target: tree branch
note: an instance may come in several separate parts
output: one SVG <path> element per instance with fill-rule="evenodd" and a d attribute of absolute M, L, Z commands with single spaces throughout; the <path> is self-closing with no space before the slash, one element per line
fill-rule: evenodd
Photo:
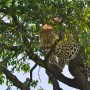
<path fill-rule="evenodd" d="M 7 46 L 6 44 L 2 43 L 0 43 L 0 50 L 6 49 L 12 51 L 22 51 L 23 47 L 22 45 L 16 46 Z"/>
<path fill-rule="evenodd" d="M 7 14 L 11 11 L 9 7 L 3 7 L 5 8 L 0 8 L 0 12 Z M 12 14 L 11 17 L 12 15 L 13 24 L 14 22 L 17 27 L 19 24 L 18 19 L 16 15 Z M 12 13 L 13 13 L 13 12 L 12 11 Z M 11 26 L 11 25 L 10 24 L 10 26 Z"/>
<path fill-rule="evenodd" d="M 5 8 L 0 8 L 0 12 L 5 13 L 5 14 L 9 13 L 9 8 L 7 7 L 3 7 Z"/>
<path fill-rule="evenodd" d="M 1 65 L 0 66 L 0 72 L 3 72 L 6 76 L 14 85 L 22 90 L 31 90 L 29 88 L 25 86 L 22 82 L 19 81 L 16 76 L 14 76 L 11 72 Z"/>
<path fill-rule="evenodd" d="M 49 78 L 53 84 L 53 90 L 63 90 L 59 87 L 59 83 L 58 82 L 52 74 L 46 70 L 46 72 L 49 77 Z"/>
<path fill-rule="evenodd" d="M 13 24 L 14 22 L 16 26 L 19 26 L 20 22 L 19 24 L 17 16 L 13 15 L 12 14 Z"/>
<path fill-rule="evenodd" d="M 33 70 L 37 67 L 37 64 L 36 64 L 31 68 L 30 72 L 30 76 L 29 85 L 31 83 L 33 79 L 32 78 L 33 75 L 32 74 Z"/>
<path fill-rule="evenodd" d="M 3 21 L 4 22 L 0 22 L 0 24 L 11 27 L 15 27 L 15 25 L 11 23 L 7 23 Z"/>
<path fill-rule="evenodd" d="M 12 46 L 5 48 L 11 51 L 22 51 L 23 50 L 23 46 L 21 45 L 17 46 Z"/>
<path fill-rule="evenodd" d="M 83 73 L 82 73 L 80 69 L 82 67 L 80 67 L 82 63 L 83 65 L 83 60 L 87 58 L 85 57 L 84 53 L 84 49 L 85 48 L 81 47 L 79 52 L 76 58 L 70 61 L 69 68 L 70 72 L 75 78 L 76 85 L 78 86 L 80 90 L 90 90 L 90 83 L 87 79 L 87 77 L 85 77 Z"/>
<path fill-rule="evenodd" d="M 43 67 L 51 73 L 52 73 L 53 76 L 60 81 L 63 82 L 63 83 L 75 88 L 79 88 L 78 87 L 76 84 L 76 83 L 75 79 L 71 79 L 64 76 L 57 67 L 53 66 L 53 67 L 48 63 L 44 60 L 42 60 L 42 59 L 37 56 L 39 55 L 37 55 L 32 52 L 27 52 L 28 57 L 29 55 L 29 59 L 30 59 L 39 65 Z"/>

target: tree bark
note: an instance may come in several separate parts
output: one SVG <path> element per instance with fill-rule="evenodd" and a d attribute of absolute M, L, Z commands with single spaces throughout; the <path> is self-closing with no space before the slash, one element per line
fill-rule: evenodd
<path fill-rule="evenodd" d="M 7 77 L 13 84 L 14 85 L 18 88 L 22 90 L 30 90 L 30 89 L 17 79 L 18 78 L 11 73 L 11 72 L 1 65 L 0 66 L 0 72 L 2 72 L 6 75 L 6 79 Z"/>
<path fill-rule="evenodd" d="M 87 77 L 85 77 L 83 73 L 81 71 L 81 67 L 80 67 L 82 63 L 83 65 L 83 60 L 87 58 L 86 57 L 84 54 L 84 47 L 81 47 L 79 52 L 76 58 L 72 60 L 71 61 L 69 65 L 69 69 L 71 74 L 74 76 L 76 84 L 76 86 L 78 86 L 80 90 L 90 90 L 90 83 L 87 79 Z"/>

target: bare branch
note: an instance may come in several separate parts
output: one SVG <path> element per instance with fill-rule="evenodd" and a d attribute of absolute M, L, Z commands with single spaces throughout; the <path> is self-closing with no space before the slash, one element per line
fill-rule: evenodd
<path fill-rule="evenodd" d="M 30 73 L 30 78 L 29 85 L 30 83 L 31 81 L 32 83 L 32 75 L 33 71 L 37 66 L 37 64 L 36 64 L 31 68 Z"/>

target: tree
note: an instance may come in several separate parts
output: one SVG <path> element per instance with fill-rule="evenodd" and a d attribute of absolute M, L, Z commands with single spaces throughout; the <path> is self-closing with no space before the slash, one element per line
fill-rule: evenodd
<path fill-rule="evenodd" d="M 33 81 L 32 76 L 33 71 L 36 67 L 38 65 L 45 68 L 47 73 L 49 77 L 52 82 L 53 88 L 53 90 L 62 90 L 59 85 L 57 81 L 58 80 L 72 87 L 77 88 L 83 90 L 90 90 L 90 85 L 89 87 L 90 82 L 86 80 L 82 73 L 80 71 L 78 67 L 79 64 L 80 66 L 81 60 L 81 59 L 85 59 L 84 54 L 88 57 L 88 66 L 90 62 L 89 60 L 90 58 L 90 31 L 90 1 L 88 0 L 0 0 L 0 52 L 0 60 L 1 58 L 0 67 L 0 84 L 2 84 L 3 83 L 5 78 L 7 79 L 6 83 L 9 89 L 10 84 L 13 85 L 22 90 L 30 90 L 30 84 L 34 87 L 37 83 L 37 81 Z M 82 47 L 81 46 L 80 52 L 75 59 L 70 61 L 69 68 L 70 73 L 74 76 L 74 80 L 64 76 L 57 67 L 55 68 L 48 63 L 47 64 L 47 60 L 43 60 L 39 57 L 44 56 L 45 56 L 39 42 L 39 37 L 38 37 L 43 24 L 48 24 L 54 26 L 57 32 L 62 34 L 65 30 L 70 31 L 74 33 L 78 37 L 81 44 L 85 48 L 85 52 L 84 52 Z M 22 71 L 30 73 L 30 79 L 25 79 L 27 80 L 23 83 L 16 78 L 18 77 L 13 75 L 14 70 L 15 71 L 21 72 Z M 30 68 L 30 65 L 28 61 L 30 61 L 30 60 L 34 61 L 36 63 L 33 68 Z M 52 47 L 50 51 L 48 54 L 45 59 L 48 59 L 49 56 L 52 51 Z M 7 70 L 9 66 L 13 66 L 12 67 L 11 71 Z M 20 60 L 18 57 L 20 54 L 22 57 Z M 24 61 L 29 60 L 26 62 Z"/>

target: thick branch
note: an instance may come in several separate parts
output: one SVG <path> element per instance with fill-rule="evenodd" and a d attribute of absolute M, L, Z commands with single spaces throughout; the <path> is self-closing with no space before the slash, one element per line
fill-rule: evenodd
<path fill-rule="evenodd" d="M 53 67 L 48 63 L 45 61 L 41 59 L 35 54 L 31 52 L 27 53 L 30 59 L 32 59 L 34 62 L 48 70 L 51 74 L 52 73 L 53 76 L 60 81 L 63 82 L 63 83 L 75 88 L 78 88 L 78 86 L 76 86 L 76 83 L 74 79 L 71 79 L 64 76 L 60 71 L 60 70 L 55 67 L 56 66 Z"/>
<path fill-rule="evenodd" d="M 79 88 L 81 90 L 90 90 L 90 82 L 88 82 L 88 81 L 84 75 L 80 70 L 80 67 L 78 66 L 82 66 L 80 65 L 84 63 L 82 63 L 83 61 L 82 60 L 87 58 L 84 56 L 84 50 L 82 46 L 77 56 L 73 61 L 72 59 L 69 65 L 69 69 L 71 73 L 75 78 L 76 84 Z"/>
<path fill-rule="evenodd" d="M 29 90 L 29 88 L 25 86 L 22 82 L 19 81 L 16 76 L 14 76 L 11 72 L 1 65 L 0 66 L 0 72 L 3 72 L 6 76 L 14 85 L 22 90 Z"/>

